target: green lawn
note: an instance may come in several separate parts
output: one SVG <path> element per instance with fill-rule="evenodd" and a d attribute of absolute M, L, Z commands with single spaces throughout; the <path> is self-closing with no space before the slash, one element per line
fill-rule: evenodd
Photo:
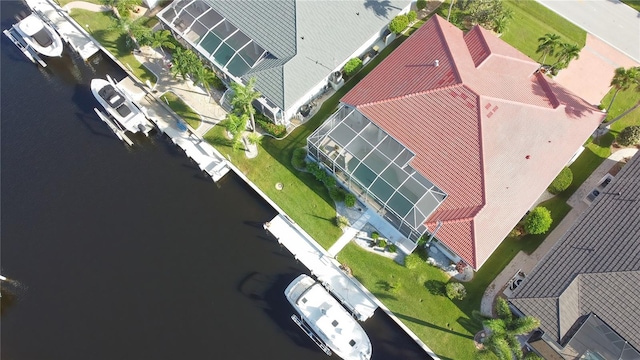
<path fill-rule="evenodd" d="M 510 0 L 504 2 L 505 6 L 514 10 L 514 16 L 505 32 L 501 38 L 505 41 L 536 61 L 540 58 L 540 54 L 536 54 L 536 50 L 538 46 L 538 39 L 548 33 L 554 33 L 561 36 L 561 41 L 577 44 L 580 48 L 584 47 L 586 40 L 586 32 L 550 10 L 535 1 L 520 1 Z M 549 64 L 556 60 L 550 55 L 545 62 Z"/>
<path fill-rule="evenodd" d="M 72 9 L 70 14 L 80 25 L 84 25 L 91 35 L 104 47 L 120 61 L 130 67 L 134 75 L 144 83 L 147 79 L 153 84 L 157 81 L 156 76 L 139 62 L 136 60 L 127 44 L 127 36 L 119 33 L 113 29 L 115 22 L 115 18 L 108 12 L 97 13 L 79 9 Z"/>
<path fill-rule="evenodd" d="M 78 0 L 57 0 L 58 4 L 61 6 L 63 6 L 69 3 Z M 100 0 L 81 0 L 83 1 L 95 4 L 102 5 L 103 5 L 103 2 Z"/>
<path fill-rule="evenodd" d="M 391 260 L 366 251 L 351 242 L 337 256 L 339 262 L 348 264 L 356 278 L 379 299 L 442 359 L 473 359 L 475 351 L 473 335 L 482 328 L 478 321 L 471 320 L 469 309 L 476 305 L 473 299 L 453 302 L 443 295 L 443 288 L 448 280 L 446 275 L 439 269 L 423 263 L 418 268 L 409 270 Z"/>
<path fill-rule="evenodd" d="M 201 124 L 201 116 L 197 113 L 178 96 L 171 92 L 166 92 L 159 98 L 164 101 L 165 101 L 172 110 L 177 114 L 194 129 L 197 129 Z"/>
<path fill-rule="evenodd" d="M 640 12 L 640 0 L 621 0 L 622 2 L 631 7 L 637 11 Z"/>

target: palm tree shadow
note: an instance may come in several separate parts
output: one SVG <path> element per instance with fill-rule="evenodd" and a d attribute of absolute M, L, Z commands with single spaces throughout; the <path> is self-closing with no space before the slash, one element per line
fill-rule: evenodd
<path fill-rule="evenodd" d="M 473 339 L 473 335 L 461 333 L 453 330 L 452 327 L 448 328 L 439 326 L 417 318 L 399 313 L 396 312 L 395 315 L 400 318 L 414 323 L 419 325 L 429 327 L 441 331 L 449 333 L 454 335 L 463 337 L 467 339 Z"/>
<path fill-rule="evenodd" d="M 393 6 L 389 0 L 380 0 L 382 1 L 374 0 L 365 0 L 364 5 L 365 9 L 372 11 L 377 17 L 386 18 L 389 16 L 390 10 L 401 10 L 399 7 Z"/>

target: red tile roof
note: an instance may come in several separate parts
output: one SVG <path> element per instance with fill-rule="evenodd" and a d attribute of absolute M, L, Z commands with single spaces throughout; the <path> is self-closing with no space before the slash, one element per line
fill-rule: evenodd
<path fill-rule="evenodd" d="M 428 227 L 433 230 L 438 220 L 444 222 L 436 236 L 474 268 L 479 268 L 582 144 L 604 117 L 602 113 L 544 76 L 536 73 L 538 64 L 482 28 L 476 26 L 466 34 L 438 16 L 434 16 L 428 21 L 348 93 L 343 97 L 342 102 L 354 107 L 416 154 L 411 165 L 450 196 L 427 220 Z"/>

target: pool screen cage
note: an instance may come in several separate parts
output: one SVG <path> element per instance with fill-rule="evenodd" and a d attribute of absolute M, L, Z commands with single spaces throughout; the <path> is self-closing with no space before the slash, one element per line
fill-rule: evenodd
<path fill-rule="evenodd" d="M 339 109 L 310 136 L 307 141 L 310 156 L 328 168 L 340 182 L 363 201 L 372 207 L 399 230 L 402 234 L 415 243 L 427 230 L 424 222 L 445 199 L 447 195 L 421 174 L 411 167 L 410 162 L 415 154 L 368 119 L 356 109 L 342 104 Z"/>
<path fill-rule="evenodd" d="M 180 0 L 175 2 L 162 11 L 158 15 L 174 32 L 184 39 L 204 57 L 215 64 L 218 68 L 236 78 L 240 78 L 245 74 L 266 55 L 267 51 L 260 46 L 202 0 Z"/>

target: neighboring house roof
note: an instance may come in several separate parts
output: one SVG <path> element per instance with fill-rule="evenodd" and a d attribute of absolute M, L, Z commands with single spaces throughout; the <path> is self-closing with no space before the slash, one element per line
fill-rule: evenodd
<path fill-rule="evenodd" d="M 525 314 L 537 317 L 541 322 L 540 328 L 551 338 L 560 343 L 579 317 L 593 312 L 638 350 L 640 349 L 640 333 L 638 329 L 640 319 L 640 154 L 636 154 L 581 216 L 519 286 L 509 301 Z"/>
<path fill-rule="evenodd" d="M 224 16 L 258 44 L 270 53 L 268 57 L 245 75 L 244 78 L 257 77 L 256 89 L 281 109 L 287 109 L 297 101 L 358 49 L 377 32 L 384 28 L 399 12 L 410 4 L 410 0 L 394 0 L 381 2 L 372 0 L 361 1 L 297 0 L 254 0 L 236 1 L 204 0 L 214 9 Z"/>
<path fill-rule="evenodd" d="M 443 224 L 435 236 L 475 268 L 480 267 L 603 119 L 604 114 L 537 71 L 538 64 L 479 26 L 475 27 L 466 34 L 438 16 L 434 16 L 342 98 L 342 102 L 353 106 L 415 153 L 411 165 L 450 196 L 426 222 L 432 231 L 440 220 Z"/>

